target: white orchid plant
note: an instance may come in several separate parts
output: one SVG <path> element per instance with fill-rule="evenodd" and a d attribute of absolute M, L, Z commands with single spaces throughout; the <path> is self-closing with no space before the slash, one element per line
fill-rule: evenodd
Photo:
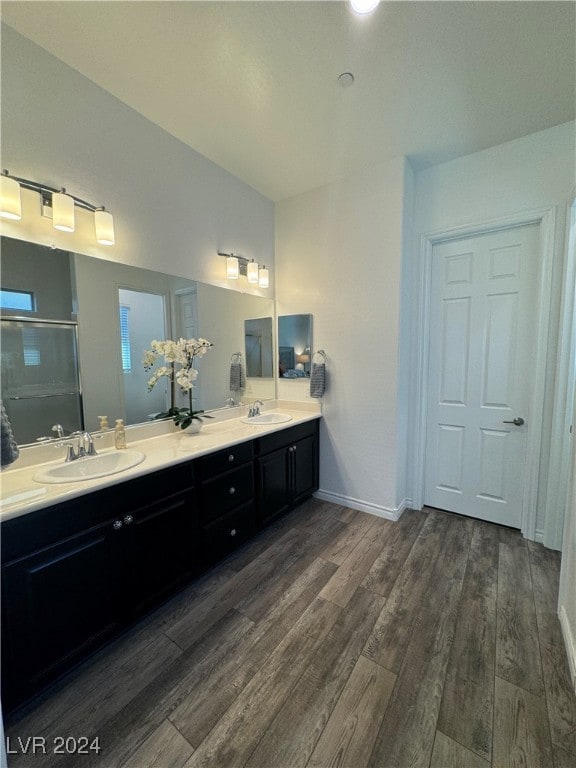
<path fill-rule="evenodd" d="M 157 418 L 164 418 L 169 417 L 182 429 L 186 429 L 193 421 L 211 417 L 202 410 L 194 411 L 192 405 L 192 389 L 198 376 L 198 371 L 194 366 L 195 358 L 203 357 L 213 344 L 205 339 L 185 339 L 181 338 L 177 341 L 169 340 L 162 341 L 152 340 L 151 349 L 144 352 L 143 364 L 146 371 L 152 370 L 160 358 L 164 358 L 164 364 L 154 369 L 153 373 L 148 382 L 148 391 L 152 390 L 160 378 L 167 377 L 171 385 L 171 405 L 168 411 L 158 414 Z M 174 401 L 174 392 L 175 384 L 179 385 L 184 393 L 189 393 L 189 408 L 176 408 Z"/>

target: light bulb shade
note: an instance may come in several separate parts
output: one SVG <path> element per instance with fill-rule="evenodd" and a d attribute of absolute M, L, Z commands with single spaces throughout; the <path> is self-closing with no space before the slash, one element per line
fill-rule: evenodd
<path fill-rule="evenodd" d="M 253 284 L 259 283 L 259 265 L 253 260 L 247 264 L 247 279 L 249 283 L 255 283 Z"/>
<path fill-rule="evenodd" d="M 114 245 L 115 241 L 113 215 L 104 209 L 97 209 L 94 213 L 95 230 L 97 242 L 103 245 Z"/>
<path fill-rule="evenodd" d="M 232 255 L 227 257 L 226 264 L 227 274 L 227 278 L 232 279 L 238 279 L 239 275 L 239 264 L 238 259 Z"/>
<path fill-rule="evenodd" d="M 269 270 L 264 266 L 259 269 L 258 277 L 258 281 L 259 287 L 264 288 L 269 288 Z"/>
<path fill-rule="evenodd" d="M 367 14 L 371 12 L 376 8 L 380 1 L 381 0 L 350 0 L 352 9 L 359 14 Z"/>
<path fill-rule="evenodd" d="M 59 193 L 53 193 L 52 200 L 53 227 L 58 230 L 66 232 L 74 232 L 75 226 L 74 201 L 72 197 L 66 194 L 64 190 Z"/>
<path fill-rule="evenodd" d="M 20 184 L 15 180 L 5 175 L 0 176 L 0 217 L 13 220 L 21 220 L 21 205 Z"/>

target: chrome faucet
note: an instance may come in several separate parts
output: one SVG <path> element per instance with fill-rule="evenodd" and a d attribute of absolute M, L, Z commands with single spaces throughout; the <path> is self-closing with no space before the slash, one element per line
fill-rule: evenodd
<path fill-rule="evenodd" d="M 78 446 L 78 457 L 87 456 L 93 456 L 97 454 L 91 433 L 88 431 L 86 431 L 80 435 Z"/>
<path fill-rule="evenodd" d="M 83 457 L 97 455 L 92 436 L 90 432 L 86 431 L 79 431 L 73 433 L 71 437 L 77 438 L 77 446 L 76 451 L 71 441 L 67 444 L 67 454 L 64 462 L 70 462 Z"/>
<path fill-rule="evenodd" d="M 258 415 L 260 415 L 260 406 L 263 406 L 263 401 L 262 401 L 258 399 L 254 403 L 249 409 L 248 412 L 248 416 L 249 418 L 254 417 Z"/>

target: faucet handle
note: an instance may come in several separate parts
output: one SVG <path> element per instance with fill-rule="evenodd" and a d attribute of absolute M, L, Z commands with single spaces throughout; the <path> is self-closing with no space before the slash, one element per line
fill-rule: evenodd
<path fill-rule="evenodd" d="M 97 451 L 96 451 L 92 436 L 90 432 L 86 431 L 84 434 L 84 440 L 86 440 L 88 444 L 88 447 L 85 452 L 87 456 L 92 456 L 97 455 Z"/>
<path fill-rule="evenodd" d="M 69 462 L 74 461 L 79 457 L 79 454 L 77 454 L 72 443 L 68 443 L 67 448 L 67 454 L 65 460 L 65 462 Z"/>

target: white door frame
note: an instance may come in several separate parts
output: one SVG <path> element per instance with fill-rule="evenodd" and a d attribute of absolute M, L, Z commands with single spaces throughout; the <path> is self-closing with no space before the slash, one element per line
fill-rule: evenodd
<path fill-rule="evenodd" d="M 429 360 L 430 320 L 430 305 L 432 254 L 435 245 L 448 241 L 531 224 L 540 225 L 540 260 L 537 291 L 535 361 L 535 378 L 528 415 L 527 460 L 527 481 L 524 492 L 522 507 L 522 532 L 527 539 L 534 539 L 536 524 L 536 506 L 538 487 L 546 372 L 546 354 L 548 338 L 552 287 L 552 273 L 554 252 L 555 208 L 522 211 L 505 217 L 423 234 L 420 240 L 419 262 L 416 276 L 418 297 L 415 341 L 417 354 L 416 373 L 414 434 L 415 460 L 412 501 L 415 508 L 422 509 L 424 496 L 427 401 L 427 376 Z"/>
<path fill-rule="evenodd" d="M 572 460 L 572 437 L 569 430 L 573 423 L 576 361 L 575 287 L 576 283 L 576 190 L 572 196 L 572 201 L 567 205 L 564 250 L 564 266 L 562 276 L 562 291 L 555 387 L 554 409 L 550 455 L 550 465 L 546 501 L 546 514 L 543 535 L 543 543 L 549 548 L 561 550 L 568 497 L 570 471 Z"/>

